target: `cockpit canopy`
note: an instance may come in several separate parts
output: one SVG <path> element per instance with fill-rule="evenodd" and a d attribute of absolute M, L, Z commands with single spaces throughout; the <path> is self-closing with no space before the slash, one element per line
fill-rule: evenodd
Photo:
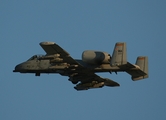
<path fill-rule="evenodd" d="M 37 60 L 42 57 L 46 55 L 34 55 L 29 59 L 27 61 L 33 60 Z"/>

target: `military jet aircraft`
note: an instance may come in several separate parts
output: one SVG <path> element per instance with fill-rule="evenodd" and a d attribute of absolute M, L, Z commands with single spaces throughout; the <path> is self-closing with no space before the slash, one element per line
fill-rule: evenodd
<path fill-rule="evenodd" d="M 60 47 L 60 46 L 53 42 L 41 42 L 40 45 L 44 50 L 47 54 L 41 56 L 35 55 L 26 61 L 22 63 L 17 65 L 13 71 L 13 72 L 28 73 L 33 73 L 37 76 L 40 76 L 41 73 L 58 73 L 62 75 L 63 76 L 68 76 L 70 81 L 74 84 L 76 84 L 75 89 L 78 90 L 87 90 L 93 88 L 101 88 L 104 86 L 114 87 L 115 86 L 120 86 L 118 83 L 110 79 L 101 77 L 94 73 L 103 72 L 111 72 L 109 73 L 116 72 L 114 73 L 121 72 L 126 72 L 131 75 L 132 80 L 135 81 L 140 80 L 146 78 L 148 78 L 148 57 L 146 56 L 141 56 L 137 57 L 136 63 L 132 64 L 127 61 L 127 56 L 126 43 L 124 42 L 120 42 L 116 43 L 113 52 L 112 56 L 109 54 L 105 52 L 97 51 L 87 50 L 82 53 L 82 60 L 74 59 L 70 56 L 70 54 Z"/>

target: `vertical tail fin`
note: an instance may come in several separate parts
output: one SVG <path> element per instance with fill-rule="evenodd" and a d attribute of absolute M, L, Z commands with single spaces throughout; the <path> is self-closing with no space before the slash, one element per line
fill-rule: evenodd
<path fill-rule="evenodd" d="M 132 76 L 132 80 L 135 80 L 133 81 L 138 80 L 148 78 L 148 57 L 146 56 L 139 56 L 138 58 L 137 56 L 136 65 L 138 65 L 139 66 L 141 71 L 144 72 L 144 75 L 140 76 Z"/>
<path fill-rule="evenodd" d="M 115 44 L 114 50 L 112 56 L 111 61 L 110 65 L 111 63 L 111 66 L 118 66 L 122 65 L 127 64 L 127 55 L 126 51 L 127 53 L 126 47 L 126 43 L 124 42 L 119 42 Z"/>

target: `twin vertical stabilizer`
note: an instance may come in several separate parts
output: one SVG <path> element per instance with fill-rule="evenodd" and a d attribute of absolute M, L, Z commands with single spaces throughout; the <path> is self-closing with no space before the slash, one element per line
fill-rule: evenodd
<path fill-rule="evenodd" d="M 114 50 L 112 56 L 111 61 L 110 65 L 111 63 L 111 66 L 118 66 L 122 65 L 127 64 L 127 55 L 126 51 L 127 53 L 126 47 L 126 43 L 124 42 L 119 42 L 115 44 Z"/>
<path fill-rule="evenodd" d="M 148 57 L 146 56 L 139 56 L 138 58 L 137 56 L 136 65 L 140 67 L 140 70 L 137 71 L 137 74 L 133 74 L 132 76 L 132 80 L 134 80 L 134 81 L 143 79 L 148 78 Z"/>
<path fill-rule="evenodd" d="M 110 63 L 110 64 L 113 68 L 115 66 L 125 69 L 126 72 L 129 73 L 134 81 L 143 79 L 148 78 L 148 57 L 146 56 L 141 56 L 137 57 L 137 59 L 135 65 L 131 64 L 132 63 L 127 62 L 127 52 L 126 43 L 124 42 L 118 42 L 117 44 L 116 42 L 114 49 Z"/>

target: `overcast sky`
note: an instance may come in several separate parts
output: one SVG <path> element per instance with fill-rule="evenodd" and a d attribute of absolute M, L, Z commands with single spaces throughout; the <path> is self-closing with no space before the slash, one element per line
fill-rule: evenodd
<path fill-rule="evenodd" d="M 165 77 L 166 43 L 166 0 L 89 0 L 34 0 L 0 0 L 0 47 L 1 65 L 0 80 L 0 120 L 70 120 L 111 120 L 166 120 L 166 81 Z M 74 85 L 68 81 L 68 77 L 61 76 L 57 74 L 42 74 L 39 78 L 32 74 L 21 74 L 12 72 L 16 65 L 28 59 L 35 54 L 45 54 L 43 49 L 38 44 L 43 41 L 51 41 L 55 42 L 71 54 L 73 58 L 81 59 L 81 55 L 84 50 L 98 50 L 107 52 L 112 54 L 115 42 L 127 42 L 127 51 L 128 61 L 134 64 L 137 56 L 144 55 L 149 57 L 149 78 L 147 79 L 135 82 L 131 80 L 131 76 L 124 72 L 116 74 L 104 73 L 97 74 L 103 77 L 113 79 L 122 86 L 115 88 L 105 87 L 101 89 L 91 89 L 87 91 L 77 91 L 73 89 Z"/>

